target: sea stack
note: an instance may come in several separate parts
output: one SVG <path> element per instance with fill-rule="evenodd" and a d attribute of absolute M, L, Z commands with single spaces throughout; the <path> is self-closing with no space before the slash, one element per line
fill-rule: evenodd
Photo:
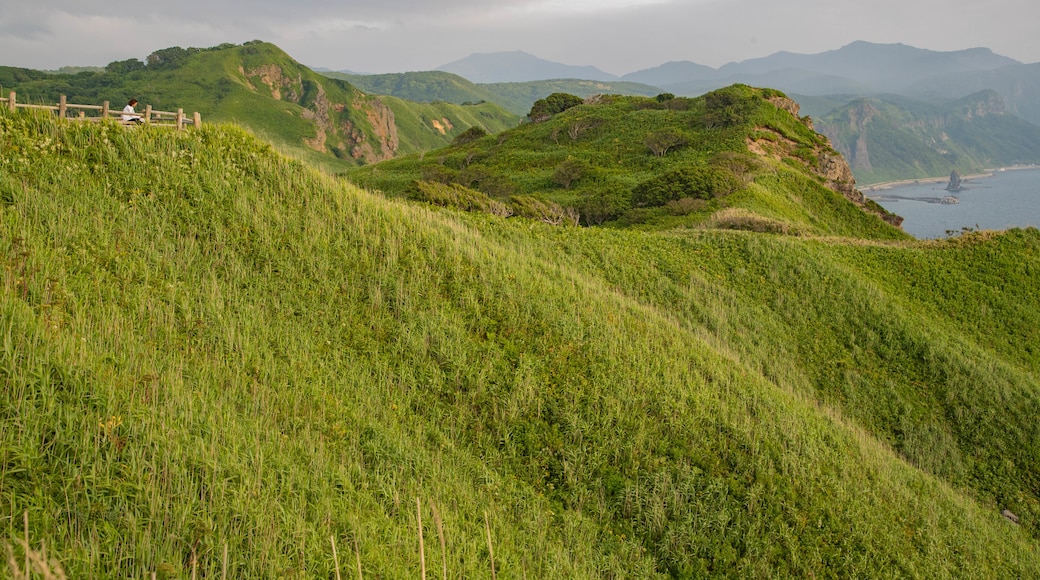
<path fill-rule="evenodd" d="M 961 178 L 959 174 L 955 169 L 951 173 L 949 182 L 945 189 L 951 192 L 957 192 L 962 190 L 963 188 L 961 184 Z"/>

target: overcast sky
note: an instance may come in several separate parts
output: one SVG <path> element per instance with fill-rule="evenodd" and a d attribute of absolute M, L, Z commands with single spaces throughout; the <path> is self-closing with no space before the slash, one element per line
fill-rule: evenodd
<path fill-rule="evenodd" d="M 544 59 L 574 65 L 591 65 L 618 75 L 683 59 L 715 67 L 780 51 L 812 53 L 835 49 L 856 40 L 903 44 L 940 51 L 982 47 L 1029 64 L 1040 61 L 1040 4 L 1033 0 L 991 0 L 987 2 L 956 0 L 631 0 L 181 0 L 120 2 L 111 0 L 0 0 L 0 65 L 52 70 L 62 66 L 102 66 L 112 61 L 147 57 L 152 51 L 172 46 L 205 47 L 257 39 L 273 42 L 307 66 L 362 72 L 399 72 L 432 69 L 475 53 L 522 50 Z"/>

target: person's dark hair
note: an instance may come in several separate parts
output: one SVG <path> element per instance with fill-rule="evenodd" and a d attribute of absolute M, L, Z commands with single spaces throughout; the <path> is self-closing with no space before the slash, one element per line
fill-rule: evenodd
<path fill-rule="evenodd" d="M 128 103 L 131 106 L 135 105 L 138 103 L 137 99 L 131 98 Z"/>

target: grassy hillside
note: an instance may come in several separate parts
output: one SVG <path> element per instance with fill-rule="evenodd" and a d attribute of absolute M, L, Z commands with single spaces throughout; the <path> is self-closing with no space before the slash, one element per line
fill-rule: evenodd
<path fill-rule="evenodd" d="M 945 105 L 931 105 L 901 97 L 856 99 L 817 120 L 817 129 L 827 135 L 848 160 L 857 179 L 866 184 L 892 180 L 949 175 L 954 169 L 965 175 L 989 168 L 1040 162 L 1040 128 L 1007 113 L 1004 99 L 995 91 L 987 90 Z"/>
<path fill-rule="evenodd" d="M 366 577 L 418 576 L 420 515 L 428 573 L 487 578 L 493 563 L 499 577 L 835 576 L 1030 577 L 1040 574 L 1037 352 L 1040 233 L 1032 229 L 930 242 L 874 242 L 709 230 L 664 232 L 552 227 L 537 222 L 455 212 L 372 195 L 283 158 L 239 128 L 212 125 L 186 132 L 55 123 L 51 118 L 0 112 L 0 253 L 3 263 L 0 303 L 0 531 L 12 548 L 9 568 L 22 565 L 23 516 L 30 546 L 58 562 L 70 577 L 217 577 L 332 577 L 361 566 Z M 1018 526 L 1000 516 L 1005 508 L 1019 516 Z"/>
<path fill-rule="evenodd" d="M 439 71 L 433 71 L 381 74 L 351 74 L 333 71 L 321 73 L 331 78 L 344 80 L 370 94 L 392 96 L 415 102 L 434 102 L 441 101 L 457 104 L 496 100 L 496 95 L 481 86 L 455 74 Z M 526 114 L 527 110 L 513 112 L 518 115 Z"/>
<path fill-rule="evenodd" d="M 441 101 L 460 104 L 487 101 L 496 103 L 517 115 L 526 116 L 534 103 L 554 93 L 562 92 L 585 98 L 596 95 L 609 94 L 652 96 L 662 93 L 661 89 L 641 83 L 616 81 L 596 81 L 576 79 L 560 79 L 524 82 L 474 83 L 454 74 L 440 71 L 428 71 L 390 74 L 376 74 L 368 75 L 328 72 L 322 73 L 331 78 L 344 80 L 371 94 L 393 96 L 417 102 L 432 102 Z"/>
<path fill-rule="evenodd" d="M 514 125 L 518 117 L 489 102 L 465 106 L 419 103 L 368 96 L 344 81 L 327 78 L 303 66 L 273 44 L 254 41 L 240 46 L 228 44 L 206 49 L 183 49 L 175 47 L 154 52 L 145 64 L 134 59 L 110 64 L 107 71 L 60 75 L 0 67 L 0 87 L 17 91 L 22 102 L 56 102 L 62 93 L 73 103 L 98 104 L 105 100 L 121 107 L 130 96 L 159 110 L 201 111 L 204 122 L 232 122 L 248 128 L 286 152 L 314 164 L 336 170 L 447 145 L 455 136 L 476 125 L 492 133 Z"/>
<path fill-rule="evenodd" d="M 514 214 L 536 217 L 541 211 L 574 217 L 582 223 L 660 228 L 689 227 L 722 227 L 877 238 L 906 237 L 881 219 L 890 217 L 883 209 L 862 199 L 843 160 L 807 122 L 797 116 L 797 105 L 778 92 L 737 85 L 695 99 L 604 96 L 583 103 L 572 96 L 571 106 L 539 122 L 528 123 L 502 133 L 457 142 L 451 146 L 419 156 L 409 156 L 352 171 L 350 177 L 363 186 L 394 195 L 439 202 L 444 186 L 452 188 L 470 204 L 509 203 Z"/>

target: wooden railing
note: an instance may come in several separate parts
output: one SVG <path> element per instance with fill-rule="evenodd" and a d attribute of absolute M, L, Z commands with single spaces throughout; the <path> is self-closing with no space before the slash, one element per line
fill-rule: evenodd
<path fill-rule="evenodd" d="M 0 103 L 5 103 L 10 111 L 15 111 L 20 108 L 48 110 L 54 111 L 59 118 L 78 121 L 100 121 L 106 119 L 112 119 L 124 125 L 134 125 L 139 123 L 133 121 L 126 121 L 122 119 L 123 112 L 121 108 L 111 108 L 107 100 L 101 106 L 93 105 L 70 104 L 66 102 L 66 95 L 61 95 L 58 105 L 37 105 L 17 102 L 16 93 L 12 90 L 6 98 L 0 96 Z M 175 112 L 153 110 L 151 105 L 147 105 L 144 111 L 133 113 L 145 124 L 172 127 L 182 130 L 188 125 L 200 127 L 202 122 L 200 113 L 195 111 L 190 118 L 185 115 L 183 109 L 179 109 Z"/>

